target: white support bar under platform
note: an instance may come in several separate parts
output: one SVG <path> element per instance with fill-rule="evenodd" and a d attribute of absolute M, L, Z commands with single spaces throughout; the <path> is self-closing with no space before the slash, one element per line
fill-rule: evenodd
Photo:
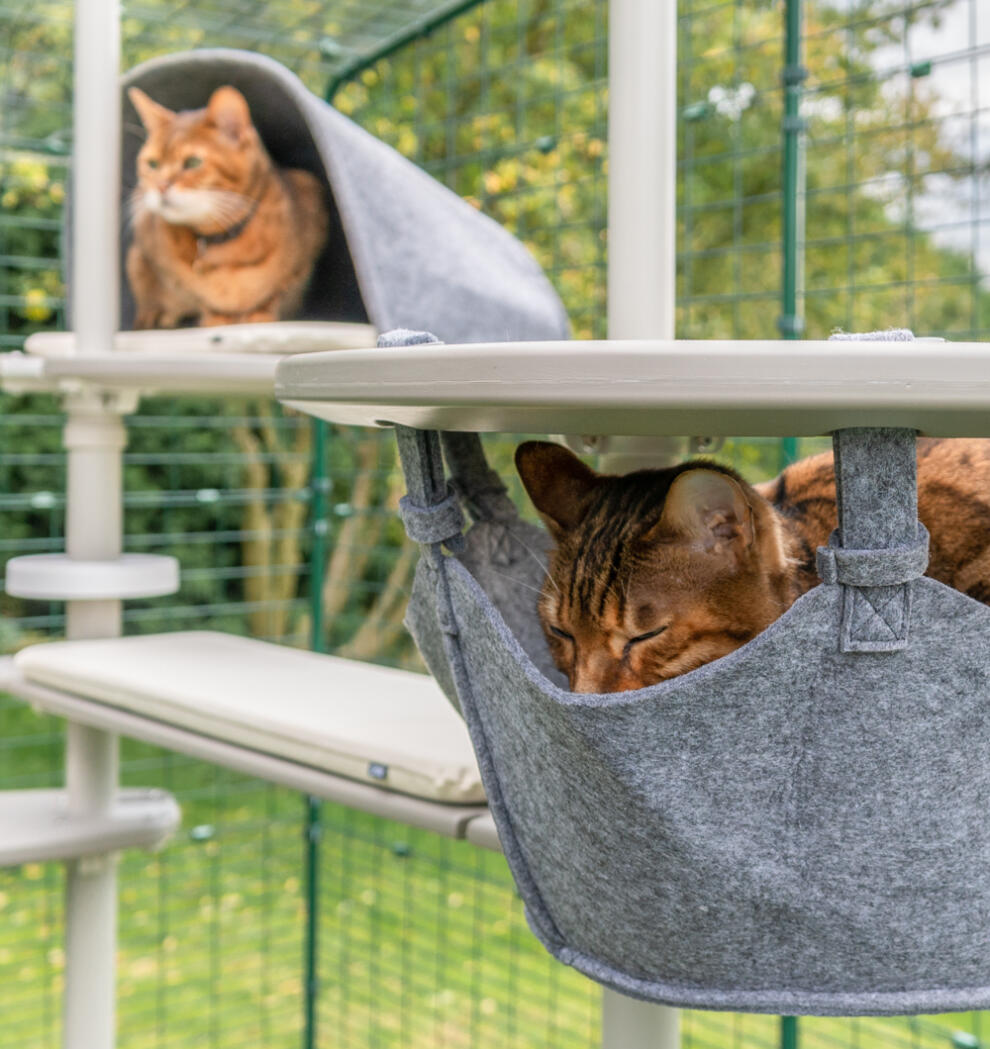
<path fill-rule="evenodd" d="M 0 791 L 0 867 L 9 867 L 31 862 L 61 861 L 99 855 L 130 848 L 158 848 L 169 838 L 180 822 L 180 810 L 174 798 L 162 790 L 137 788 L 121 790 L 117 795 L 112 811 L 104 816 L 76 815 L 71 812 L 68 794 L 63 790 L 22 790 Z"/>
<path fill-rule="evenodd" d="M 180 584 L 178 560 L 170 556 L 139 554 L 125 554 L 113 561 L 90 561 L 74 559 L 64 554 L 40 554 L 12 558 L 6 565 L 5 591 L 12 596 L 40 600 L 118 600 L 164 596 L 177 592 Z"/>
<path fill-rule="evenodd" d="M 494 820 L 489 811 L 469 824 L 467 828 L 466 839 L 473 844 L 497 852 L 502 851 Z"/>

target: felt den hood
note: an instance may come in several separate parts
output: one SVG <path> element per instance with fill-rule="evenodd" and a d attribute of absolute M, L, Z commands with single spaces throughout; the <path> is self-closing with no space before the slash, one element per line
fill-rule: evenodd
<path fill-rule="evenodd" d="M 126 87 L 138 86 L 156 101 L 174 110 L 204 107 L 213 89 L 229 83 L 245 95 L 255 124 L 273 160 L 280 166 L 308 169 L 323 180 L 331 203 L 331 231 L 327 246 L 316 267 L 302 312 L 305 319 L 368 321 L 380 331 L 398 327 L 430 329 L 449 342 L 566 338 L 569 332 L 566 314 L 553 288 L 527 250 L 504 229 L 313 94 L 293 74 L 274 60 L 248 52 L 218 49 L 180 53 L 151 60 L 130 71 L 123 79 L 122 199 L 126 201 L 136 185 L 135 159 L 144 139 L 143 128 L 126 94 Z M 122 328 L 133 323 L 134 304 L 125 280 L 122 285 Z M 123 251 L 131 234 L 125 230 Z"/>

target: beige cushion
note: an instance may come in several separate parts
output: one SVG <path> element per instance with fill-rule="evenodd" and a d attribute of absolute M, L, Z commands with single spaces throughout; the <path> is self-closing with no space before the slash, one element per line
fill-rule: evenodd
<path fill-rule="evenodd" d="M 220 633 L 203 631 L 86 641 L 56 642 L 31 646 L 15 656 L 16 669 L 29 681 L 248 748 L 422 798 L 457 803 L 481 803 L 485 798 L 465 725 L 429 676 L 322 655 Z"/>

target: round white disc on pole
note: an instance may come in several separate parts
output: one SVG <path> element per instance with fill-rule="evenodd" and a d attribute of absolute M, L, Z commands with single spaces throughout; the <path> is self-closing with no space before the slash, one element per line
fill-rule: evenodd
<path fill-rule="evenodd" d="M 11 596 L 41 600 L 104 600 L 155 597 L 175 593 L 179 587 L 179 564 L 174 557 L 144 554 L 125 554 L 113 561 L 92 561 L 72 559 L 67 554 L 42 554 L 13 558 L 7 563 L 5 589 Z"/>

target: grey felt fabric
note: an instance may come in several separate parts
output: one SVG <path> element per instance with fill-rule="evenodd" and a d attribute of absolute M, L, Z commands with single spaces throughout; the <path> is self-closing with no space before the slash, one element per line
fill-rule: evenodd
<path fill-rule="evenodd" d="M 988 957 L 990 831 L 985 817 L 990 791 L 986 746 L 990 657 L 970 640 L 990 628 L 988 609 L 928 578 L 911 582 L 914 615 L 927 626 L 902 653 L 841 653 L 835 643 L 843 600 L 838 587 L 817 587 L 749 646 L 692 674 L 636 693 L 589 696 L 560 691 L 540 676 L 461 564 L 446 566 L 468 687 L 460 694 L 503 845 L 538 936 L 555 956 L 620 991 L 674 1005 L 812 1014 L 878 1014 L 982 1008 L 990 1004 Z"/>
<path fill-rule="evenodd" d="M 443 455 L 450 470 L 450 484 L 458 493 L 473 522 L 456 552 L 458 558 L 479 582 L 504 623 L 542 674 L 556 685 L 566 685 L 566 679 L 552 664 L 536 611 L 536 596 L 543 578 L 552 541 L 543 528 L 522 521 L 497 474 L 489 469 L 477 434 L 442 434 Z M 435 565 L 428 556 L 419 563 L 405 621 L 420 648 L 428 668 L 456 707 L 460 704 L 448 665 L 434 608 L 437 582 Z M 397 430 L 400 446 L 405 448 L 404 465 L 423 452 L 423 441 L 401 426 Z M 419 498 L 428 498 L 426 489 L 406 475 Z M 433 476 L 429 487 L 436 498 L 440 479 Z"/>
<path fill-rule="evenodd" d="M 836 475 L 839 547 L 852 549 L 861 579 L 888 577 L 892 581 L 886 584 L 845 585 L 839 643 L 842 651 L 894 651 L 907 647 L 911 616 L 911 590 L 906 580 L 923 573 L 928 561 L 917 555 L 916 434 L 912 430 L 852 428 L 838 432 L 833 439 Z M 874 550 L 873 556 L 862 550 L 863 546 Z"/>
<path fill-rule="evenodd" d="M 464 523 L 457 495 L 451 487 L 443 500 L 428 507 L 420 506 L 412 501 L 408 495 L 401 498 L 399 504 L 399 513 L 408 536 L 416 542 L 425 543 L 446 543 L 453 538 L 460 536 Z"/>
<path fill-rule="evenodd" d="M 924 573 L 929 561 L 929 534 L 919 521 L 917 537 L 913 542 L 881 551 L 848 549 L 839 546 L 838 531 L 833 532 L 828 546 L 817 551 L 817 569 L 822 581 L 827 584 L 843 584 L 856 587 L 884 587 L 902 584 Z"/>
<path fill-rule="evenodd" d="M 990 764 L 987 760 L 990 680 L 990 608 L 921 575 L 925 544 L 915 516 L 913 434 L 906 431 L 859 430 L 836 435 L 842 510 L 830 582 L 811 591 L 759 637 L 729 656 L 675 680 L 630 693 L 575 695 L 550 679 L 535 604 L 547 541 L 527 537 L 541 554 L 516 560 L 510 585 L 486 563 L 499 548 L 486 540 L 454 557 L 425 546 L 409 610 L 409 624 L 432 670 L 459 702 L 476 748 L 489 802 L 533 931 L 553 955 L 602 983 L 631 995 L 678 1006 L 827 1015 L 894 1014 L 990 1007 L 990 820 Z M 411 492 L 440 499 L 444 490 L 436 436 L 404 432 L 399 437 Z M 471 486 L 493 487 L 474 439 L 445 434 L 444 451 L 466 505 L 483 506 Z M 513 516 L 494 493 L 504 524 Z"/>
<path fill-rule="evenodd" d="M 398 327 L 428 328 L 448 342 L 567 338 L 568 322 L 559 298 L 527 250 L 502 228 L 317 97 L 283 66 L 265 56 L 236 50 L 198 50 L 156 58 L 131 70 L 124 79 L 124 86 L 139 86 L 157 101 L 173 109 L 202 107 L 215 87 L 230 83 L 244 94 L 267 150 L 279 166 L 306 168 L 324 180 L 331 203 L 331 232 L 328 246 L 316 268 L 304 306 L 305 318 L 329 320 L 368 320 L 380 331 Z M 135 184 L 135 158 L 145 135 L 126 93 L 123 97 L 122 201 L 127 199 Z M 132 325 L 134 308 L 126 281 L 122 281 L 122 328 Z"/>

